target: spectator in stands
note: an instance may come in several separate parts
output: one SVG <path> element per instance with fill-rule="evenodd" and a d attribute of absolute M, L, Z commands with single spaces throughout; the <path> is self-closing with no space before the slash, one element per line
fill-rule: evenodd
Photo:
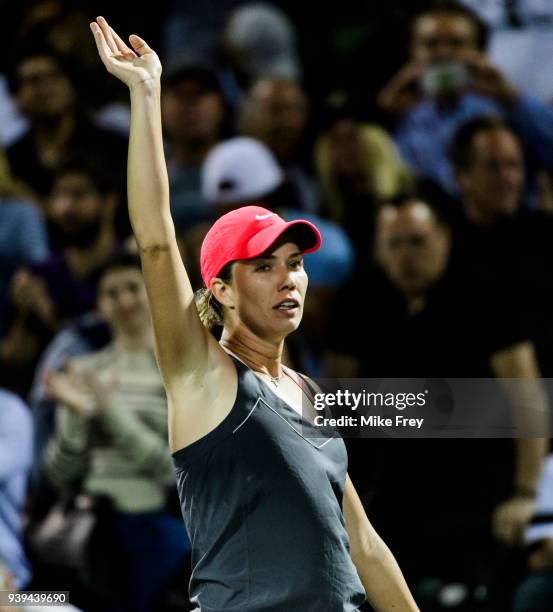
<path fill-rule="evenodd" d="M 67 373 L 47 373 L 46 384 L 50 395 L 60 403 L 56 416 L 56 433 L 49 443 L 44 457 L 46 474 L 60 490 L 77 481 L 82 483 L 81 490 L 92 495 L 105 495 L 111 499 L 117 512 L 117 529 L 128 572 L 128 582 L 122 580 L 121 609 L 145 612 L 150 609 L 153 600 L 183 565 L 189 549 L 188 539 L 181 520 L 165 512 L 168 491 L 176 485 L 167 440 L 167 409 L 165 393 L 155 358 L 150 314 L 138 256 L 121 252 L 108 262 L 101 273 L 98 288 L 98 311 L 111 327 L 113 340 L 102 350 L 71 360 Z"/>
<path fill-rule="evenodd" d="M 455 225 L 455 250 L 458 261 L 483 281 L 503 282 L 504 287 L 508 287 L 510 303 L 516 302 L 531 324 L 529 331 L 536 345 L 542 374 L 547 378 L 553 375 L 553 257 L 550 238 L 553 234 L 553 217 L 545 212 L 524 210 L 521 205 L 525 171 L 525 160 L 520 140 L 516 133 L 501 119 L 482 118 L 472 120 L 461 127 L 455 135 L 451 147 L 451 159 L 462 200 L 465 218 Z"/>
<path fill-rule="evenodd" d="M 547 0 L 531 0 L 526 2 L 519 0 L 460 0 L 477 13 L 490 29 L 488 54 L 492 62 L 498 66 L 517 87 L 523 91 L 530 92 L 544 103 L 549 104 L 553 101 L 553 71 L 549 59 L 553 51 L 553 5 Z"/>
<path fill-rule="evenodd" d="M 13 274 L 19 267 L 38 262 L 46 258 L 48 251 L 48 244 L 45 224 L 40 213 L 32 204 L 21 199 L 13 186 L 9 172 L 9 167 L 0 149 L 0 338 L 3 335 L 7 304 L 7 290 Z"/>
<path fill-rule="evenodd" d="M 170 9 L 165 20 L 163 35 L 163 56 L 174 60 L 191 59 L 211 63 L 218 59 L 221 33 L 228 15 L 237 7 L 243 4 L 248 0 L 220 0 L 216 3 L 207 3 L 201 0 L 173 0 L 170 4 Z"/>
<path fill-rule="evenodd" d="M 301 209 L 310 212 L 317 212 L 319 205 L 319 199 L 314 183 L 302 166 L 301 148 L 308 117 L 309 107 L 307 97 L 298 83 L 293 80 L 280 78 L 258 80 L 250 89 L 243 104 L 240 122 L 240 130 L 243 134 L 260 140 L 272 151 L 282 168 L 288 181 L 297 193 L 297 197 Z"/>
<path fill-rule="evenodd" d="M 516 128 L 528 153 L 528 161 L 536 172 L 540 165 L 553 169 L 553 109 L 524 93 L 519 92 L 498 69 L 487 60 L 485 55 L 486 29 L 476 14 L 458 2 L 450 1 L 436 3 L 422 10 L 412 21 L 411 34 L 411 59 L 384 87 L 379 94 L 379 105 L 396 117 L 395 139 L 402 155 L 414 171 L 433 180 L 450 195 L 457 196 L 455 181 L 447 155 L 448 146 L 455 130 L 468 119 L 491 114 L 502 116 Z M 529 184 L 528 205 L 536 204 L 531 201 L 532 190 Z M 533 179 L 533 171 L 527 178 Z"/>
<path fill-rule="evenodd" d="M 225 25 L 222 36 L 224 49 L 238 75 L 238 80 L 250 85 L 261 79 L 286 79 L 299 80 L 301 76 L 301 68 L 297 50 L 297 38 L 293 23 L 285 13 L 278 7 L 263 3 L 247 3 L 232 11 Z"/>
<path fill-rule="evenodd" d="M 384 130 L 376 125 L 362 123 L 346 98 L 337 97 L 329 101 L 325 128 L 315 144 L 315 167 L 322 190 L 323 206 L 327 217 L 342 225 L 352 239 L 358 253 L 369 253 L 374 231 L 374 218 L 379 203 L 396 197 L 408 189 L 412 181 L 409 173 L 401 160 L 393 142 Z"/>
<path fill-rule="evenodd" d="M 10 310 L 7 317 L 6 332 L 1 340 L 2 374 L 5 383 L 25 394 L 28 389 L 36 360 L 42 349 L 62 324 L 94 308 L 96 287 L 99 268 L 110 257 L 117 245 L 113 219 L 118 200 L 109 176 L 104 173 L 101 162 L 87 157 L 69 161 L 57 171 L 47 211 L 61 249 L 43 261 L 19 270 L 13 277 L 10 287 Z"/>
<path fill-rule="evenodd" d="M 177 231 L 182 231 L 194 223 L 206 218 L 206 203 L 201 194 L 200 187 L 200 171 L 202 163 L 210 149 L 222 139 L 228 129 L 228 109 L 223 96 L 218 78 L 215 72 L 204 66 L 188 64 L 178 64 L 168 70 L 164 78 L 162 101 L 162 114 L 164 131 L 168 142 L 167 160 L 171 194 L 171 210 Z"/>
<path fill-rule="evenodd" d="M 529 323 L 529 333 L 535 344 L 541 372 L 548 380 L 553 370 L 553 332 L 551 271 L 553 267 L 550 242 L 553 231 L 553 218 L 545 212 L 522 210 L 521 203 L 524 179 L 524 157 L 520 139 L 510 126 L 500 119 L 482 118 L 467 122 L 455 133 L 450 150 L 451 160 L 462 197 L 465 217 L 456 227 L 456 260 L 470 273 L 486 282 L 503 285 L 502 294 L 508 287 L 510 307 L 525 313 L 525 317 Z M 549 488 L 551 483 L 551 458 L 539 489 L 537 514 L 528 530 L 527 541 L 534 546 L 529 556 L 529 566 L 533 573 L 525 580 L 516 593 L 514 609 L 518 611 L 531 609 L 536 611 L 549 609 L 552 601 L 550 553 L 551 548 L 550 526 L 545 523 L 551 503 Z"/>
<path fill-rule="evenodd" d="M 526 378 L 536 382 L 529 385 L 530 393 L 512 400 L 513 419 L 538 407 L 546 413 L 547 403 L 533 346 L 516 312 L 490 282 L 487 286 L 456 269 L 450 259 L 450 229 L 427 202 L 414 199 L 382 207 L 377 220 L 377 254 L 383 273 L 373 278 L 357 279 L 353 286 L 369 285 L 372 293 L 363 306 L 363 326 L 341 327 L 335 344 L 343 344 L 343 352 L 355 355 L 359 367 L 355 374 L 367 377 L 436 379 L 443 378 Z M 534 512 L 536 489 L 546 445 L 543 439 L 521 439 L 512 444 L 510 440 L 403 439 L 362 441 L 349 447 L 353 479 L 362 467 L 362 477 L 373 479 L 372 521 L 392 539 L 395 552 L 403 562 L 408 582 L 434 576 L 475 585 L 484 583 L 493 591 L 497 584 L 495 575 L 503 553 L 497 541 L 514 547 L 520 543 L 522 530 Z"/>
<path fill-rule="evenodd" d="M 43 462 L 43 454 L 48 441 L 54 430 L 54 423 L 55 403 L 48 397 L 44 382 L 44 376 L 47 371 L 57 371 L 63 368 L 67 359 L 102 349 L 111 339 L 111 330 L 95 310 L 81 316 L 74 322 L 64 327 L 45 348 L 35 369 L 32 386 L 29 395 L 29 403 L 32 410 L 35 434 L 33 464 L 30 481 L 33 507 L 33 512 L 39 515 L 48 508 L 51 498 L 48 484 L 44 477 L 42 468 Z"/>
<path fill-rule="evenodd" d="M 285 186 L 285 176 L 274 155 L 268 147 L 260 141 L 250 137 L 233 137 L 220 143 L 211 150 L 204 162 L 201 175 L 203 199 L 213 208 L 228 209 L 261 201 L 265 206 L 282 205 L 284 199 L 280 194 L 284 191 L 289 194 Z M 288 206 L 298 208 L 297 200 L 288 201 Z"/>
<path fill-rule="evenodd" d="M 104 159 L 118 181 L 119 192 L 124 190 L 122 178 L 125 169 L 127 148 L 125 139 L 110 132 L 95 127 L 87 117 L 79 97 L 79 87 L 77 81 L 78 69 L 70 64 L 69 60 L 47 46 L 37 44 L 21 51 L 12 64 L 12 72 L 8 75 L 10 86 L 20 111 L 29 122 L 29 129 L 23 136 L 8 147 L 7 153 L 14 177 L 22 181 L 39 202 L 43 202 L 51 192 L 54 173 L 63 161 L 79 152 L 86 152 Z"/>
<path fill-rule="evenodd" d="M 79 69 L 79 94 L 81 99 L 86 101 L 87 108 L 92 114 L 95 125 L 128 137 L 130 116 L 129 106 L 120 99 L 125 90 L 115 86 L 100 69 L 94 44 L 87 36 L 90 7 L 67 0 L 35 0 L 31 5 L 25 6 L 20 18 L 13 27 L 13 39 L 5 43 L 16 49 L 29 41 L 43 41 L 63 57 L 67 57 Z M 157 13 L 150 13 L 145 20 L 151 29 L 155 28 Z M 120 26 L 124 15 L 124 8 L 120 13 L 118 7 L 112 6 Z M 138 26 L 135 14 L 133 24 Z"/>
<path fill-rule="evenodd" d="M 31 580 L 31 571 L 23 548 L 22 537 L 22 521 L 21 514 L 25 500 L 28 474 L 30 470 L 33 450 L 33 434 L 30 410 L 18 397 L 0 388 L 0 568 L 3 561 L 12 576 L 17 589 L 23 589 Z"/>

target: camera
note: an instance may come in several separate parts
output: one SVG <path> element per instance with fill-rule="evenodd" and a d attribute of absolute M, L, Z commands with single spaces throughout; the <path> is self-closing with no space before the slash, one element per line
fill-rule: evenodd
<path fill-rule="evenodd" d="M 444 62 L 433 64 L 427 67 L 420 80 L 420 87 L 424 94 L 428 96 L 433 96 L 456 93 L 468 85 L 470 78 L 469 72 L 467 67 L 464 63 L 458 62 Z"/>

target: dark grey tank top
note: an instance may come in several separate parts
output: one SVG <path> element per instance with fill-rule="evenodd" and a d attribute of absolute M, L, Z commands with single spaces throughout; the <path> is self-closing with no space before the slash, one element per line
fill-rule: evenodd
<path fill-rule="evenodd" d="M 235 402 L 228 416 L 212 431 L 187 447 L 173 453 L 179 495 L 185 522 L 192 546 L 191 600 L 201 612 L 348 612 L 358 609 L 365 600 L 365 593 L 349 553 L 349 544 L 342 511 L 342 500 L 347 467 L 347 454 L 343 440 L 337 435 L 324 437 L 313 428 L 291 407 L 270 390 L 248 367 L 231 355 L 237 369 L 238 387 Z"/>

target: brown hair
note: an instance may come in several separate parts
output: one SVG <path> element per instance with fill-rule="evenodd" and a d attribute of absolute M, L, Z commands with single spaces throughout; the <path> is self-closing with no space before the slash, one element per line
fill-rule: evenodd
<path fill-rule="evenodd" d="M 520 143 L 520 139 L 513 127 L 501 118 L 494 116 L 480 116 L 472 119 L 461 125 L 458 130 L 454 133 L 450 143 L 448 152 L 450 161 L 455 169 L 463 171 L 471 168 L 473 160 L 473 146 L 476 136 L 482 132 L 505 130 L 512 134 Z"/>
<path fill-rule="evenodd" d="M 223 306 L 214 296 L 210 289 L 203 287 L 197 291 L 195 296 L 197 309 L 201 320 L 203 324 L 207 329 L 211 330 L 215 327 L 222 327 L 224 324 L 224 311 Z M 216 276 L 227 283 L 231 282 L 232 270 L 232 266 L 233 262 L 228 262 Z"/>
<path fill-rule="evenodd" d="M 457 0 L 435 0 L 428 5 L 415 13 L 410 21 L 411 28 L 410 37 L 412 39 L 416 27 L 420 19 L 429 15 L 444 14 L 464 18 L 473 23 L 475 30 L 477 47 L 481 51 L 485 51 L 488 44 L 489 34 L 489 29 L 485 22 L 482 20 L 478 14 Z"/>

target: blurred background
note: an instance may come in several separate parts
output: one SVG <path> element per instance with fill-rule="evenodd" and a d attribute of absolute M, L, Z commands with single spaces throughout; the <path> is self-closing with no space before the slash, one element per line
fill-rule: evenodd
<path fill-rule="evenodd" d="M 97 1 L 3 1 L 0 25 L 0 588 L 71 591 L 71 603 L 81 611 L 172 611 L 193 609 L 187 597 L 190 545 L 182 522 L 167 439 L 166 402 L 152 347 L 149 310 L 126 207 L 126 161 L 130 113 L 126 88 L 104 71 L 88 23 L 103 14 L 124 39 L 137 32 L 162 58 L 162 114 L 173 216 L 181 253 L 195 289 L 200 289 L 199 248 L 213 219 L 235 207 L 257 202 L 289 219 L 308 218 L 322 230 L 323 249 L 304 258 L 310 281 L 301 328 L 286 343 L 286 364 L 313 377 L 425 378 L 434 386 L 449 378 L 523 378 L 533 382 L 525 396 L 504 398 L 513 411 L 550 404 L 548 384 L 553 372 L 553 6 L 552 0 L 472 0 L 314 3 L 225 0 L 159 0 L 148 8 Z M 350 472 L 371 520 L 396 556 L 422 610 L 544 611 L 553 609 L 553 470 L 542 454 L 548 440 L 349 440 Z"/>

